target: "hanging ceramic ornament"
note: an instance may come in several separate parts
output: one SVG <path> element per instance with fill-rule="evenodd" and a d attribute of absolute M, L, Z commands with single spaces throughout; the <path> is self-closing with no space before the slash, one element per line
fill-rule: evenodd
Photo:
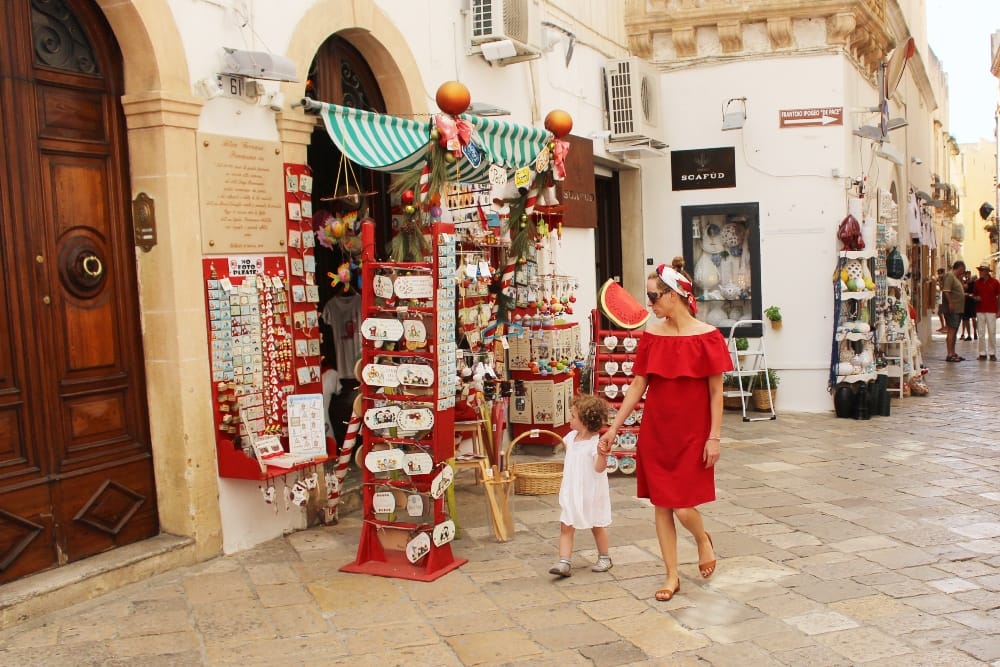
<path fill-rule="evenodd" d="M 395 502 L 395 498 L 392 492 L 388 491 L 379 491 L 372 494 L 372 502 L 373 512 L 377 514 L 387 514 L 393 512 L 396 506 Z"/>
<path fill-rule="evenodd" d="M 431 543 L 429 536 L 425 533 L 421 532 L 408 542 L 405 548 L 406 557 L 411 563 L 415 563 L 425 556 L 430 551 Z"/>
<path fill-rule="evenodd" d="M 432 540 L 435 546 L 440 547 L 454 539 L 456 528 L 454 522 L 450 519 L 442 522 L 434 527 Z"/>
<path fill-rule="evenodd" d="M 404 457 L 403 469 L 406 474 L 411 475 L 422 475 L 427 474 L 433 470 L 434 465 L 433 460 L 430 455 L 424 452 L 406 454 Z"/>
<path fill-rule="evenodd" d="M 418 517 L 423 515 L 424 511 L 424 506 L 423 497 L 418 494 L 410 494 L 407 498 L 406 508 L 408 516 L 413 517 Z"/>
<path fill-rule="evenodd" d="M 444 465 L 439 473 L 431 482 L 430 491 L 431 496 L 435 499 L 440 498 L 451 484 L 454 478 L 454 472 L 450 466 Z"/>

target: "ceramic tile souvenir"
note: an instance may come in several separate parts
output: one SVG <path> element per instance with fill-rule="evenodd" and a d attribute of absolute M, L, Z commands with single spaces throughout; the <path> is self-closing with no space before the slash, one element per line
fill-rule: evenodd
<path fill-rule="evenodd" d="M 414 364 L 399 364 L 397 375 L 399 384 L 409 386 L 428 387 L 432 385 L 434 381 L 434 374 L 433 370 L 430 366 Z"/>
<path fill-rule="evenodd" d="M 449 519 L 435 526 L 432 538 L 434 545 L 440 547 L 453 540 L 456 532 L 456 528 L 454 522 Z"/>
<path fill-rule="evenodd" d="M 402 450 L 394 448 L 394 449 L 371 451 L 365 456 L 365 467 L 370 471 L 374 473 L 385 472 L 402 468 L 405 454 Z"/>
<path fill-rule="evenodd" d="M 373 281 L 373 290 L 376 297 L 384 299 L 391 299 L 393 296 L 393 283 L 390 277 L 383 275 L 375 275 Z"/>
<path fill-rule="evenodd" d="M 425 556 L 430 551 L 431 545 L 430 537 L 425 533 L 421 532 L 408 542 L 405 548 L 406 557 L 411 563 L 415 563 Z"/>
<path fill-rule="evenodd" d="M 361 325 L 361 334 L 366 340 L 381 341 L 397 341 L 401 339 L 404 333 L 404 324 L 398 320 L 387 318 L 366 318 Z"/>
<path fill-rule="evenodd" d="M 369 429 L 376 430 L 390 428 L 396 426 L 400 407 L 393 405 L 388 406 L 374 407 L 365 411 L 363 418 L 364 423 Z"/>
<path fill-rule="evenodd" d="M 424 452 L 407 453 L 404 457 L 403 471 L 407 474 L 412 476 L 417 475 L 424 475 L 430 473 L 434 467 L 434 462 L 430 455 Z"/>
<path fill-rule="evenodd" d="M 393 289 L 396 295 L 403 299 L 417 299 L 432 298 L 434 293 L 434 288 L 433 277 L 429 275 L 410 275 L 406 276 L 398 276 L 393 283 Z"/>
<path fill-rule="evenodd" d="M 397 416 L 397 425 L 406 430 L 427 430 L 433 427 L 434 423 L 434 412 L 429 408 L 420 407 L 422 408 L 405 408 L 401 410 Z"/>
<path fill-rule="evenodd" d="M 377 514 L 387 514 L 395 511 L 395 498 L 393 493 L 388 491 L 379 491 L 372 494 L 373 511 Z"/>
<path fill-rule="evenodd" d="M 369 386 L 395 387 L 400 385 L 397 366 L 382 364 L 367 364 L 362 371 L 362 380 Z"/>
<path fill-rule="evenodd" d="M 454 472 L 450 466 L 444 465 L 436 477 L 432 481 L 430 487 L 430 494 L 435 499 L 440 498 L 451 484 L 454 478 Z"/>

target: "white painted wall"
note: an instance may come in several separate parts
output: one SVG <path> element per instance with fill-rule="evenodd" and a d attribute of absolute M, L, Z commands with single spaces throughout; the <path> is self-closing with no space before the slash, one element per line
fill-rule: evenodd
<path fill-rule="evenodd" d="M 496 68 L 479 56 L 466 56 L 465 27 L 461 0 L 403 2 L 399 0 L 344 3 L 344 12 L 353 12 L 352 6 L 380 9 L 406 39 L 405 47 L 419 64 L 419 78 L 430 109 L 435 109 L 434 94 L 439 83 L 456 78 L 467 85 L 475 101 L 490 103 L 512 111 L 507 121 L 540 127 L 547 111 L 562 107 L 574 117 L 574 134 L 586 137 L 603 129 L 601 69 L 606 59 L 625 55 L 623 24 L 610 30 L 597 24 L 591 29 L 570 23 L 592 17 L 594 21 L 621 20 L 621 10 L 595 0 L 584 3 L 586 11 L 569 17 L 563 1 L 540 17 L 580 32 L 571 63 L 565 65 L 565 39 L 557 32 L 551 34 L 551 47 L 540 60 Z M 179 26 L 191 75 L 192 94 L 199 94 L 196 82 L 220 71 L 223 46 L 285 54 L 299 20 L 316 3 L 304 0 L 277 3 L 269 0 L 168 0 Z M 286 511 L 279 479 L 277 509 L 264 505 L 257 482 L 220 478 L 219 489 L 225 552 L 238 551 L 306 525 L 305 511 L 293 506 Z M 198 126 L 201 132 L 273 141 L 278 140 L 274 114 L 264 103 L 254 104 L 225 96 L 207 100 Z M 589 336 L 589 313 L 596 305 L 596 276 L 591 268 L 595 260 L 594 231 L 566 228 L 558 250 L 558 270 L 579 277 L 580 284 L 573 316 L 581 322 L 585 342 Z M 594 143 L 597 154 L 606 157 L 602 142 Z M 279 83 L 266 81 L 267 90 L 277 90 Z M 298 72 L 304 88 L 306 72 Z"/>
<path fill-rule="evenodd" d="M 681 206 L 726 203 L 759 202 L 762 306 L 781 306 L 784 327 L 777 333 L 765 327 L 769 366 L 779 369 L 781 380 L 777 407 L 783 411 L 828 411 L 832 405 L 827 386 L 833 321 L 833 290 L 831 278 L 837 259 L 836 229 L 846 213 L 846 177 L 867 175 L 872 182 L 884 182 L 892 170 L 884 160 L 873 160 L 869 145 L 850 133 L 861 122 L 873 122 L 867 115 L 851 113 L 853 107 L 873 105 L 875 92 L 840 55 L 821 55 L 735 62 L 665 73 L 661 82 L 668 142 L 672 150 L 735 146 L 736 188 L 673 192 L 670 188 L 670 170 L 668 161 L 648 162 L 644 165 L 645 254 L 659 264 L 682 251 Z M 845 106 L 844 126 L 779 129 L 779 109 Z M 743 130 L 721 131 L 723 106 L 728 98 L 747 97 L 748 118 Z"/>

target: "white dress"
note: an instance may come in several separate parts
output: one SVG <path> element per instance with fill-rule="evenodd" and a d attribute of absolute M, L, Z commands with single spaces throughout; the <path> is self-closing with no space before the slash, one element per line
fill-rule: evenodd
<path fill-rule="evenodd" d="M 606 471 L 600 473 L 594 472 L 594 464 L 599 438 L 597 434 L 586 440 L 576 440 L 577 431 L 570 431 L 565 437 L 566 452 L 562 479 L 559 495 L 559 501 L 561 509 L 560 522 L 578 529 L 589 529 L 595 527 L 604 527 L 610 525 L 612 520 L 608 477 Z"/>

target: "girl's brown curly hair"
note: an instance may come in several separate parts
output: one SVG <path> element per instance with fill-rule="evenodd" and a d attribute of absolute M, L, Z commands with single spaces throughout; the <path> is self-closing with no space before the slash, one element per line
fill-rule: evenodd
<path fill-rule="evenodd" d="M 586 394 L 580 393 L 572 400 L 571 407 L 576 409 L 577 416 L 590 433 L 597 433 L 606 423 L 608 412 L 608 405 L 604 400 L 597 396 L 592 394 Z"/>

